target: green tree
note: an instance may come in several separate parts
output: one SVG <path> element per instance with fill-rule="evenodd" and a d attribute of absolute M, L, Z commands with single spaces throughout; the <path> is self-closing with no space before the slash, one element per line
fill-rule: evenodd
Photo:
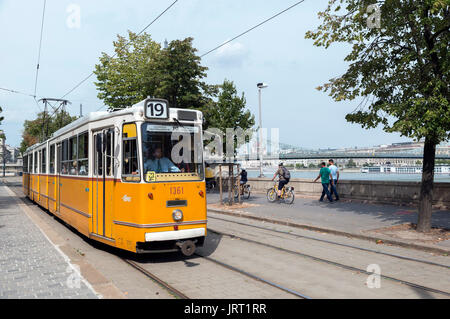
<path fill-rule="evenodd" d="M 217 91 L 215 86 L 207 85 L 203 80 L 206 76 L 207 68 L 202 66 L 200 57 L 196 55 L 197 50 L 192 46 L 192 38 L 171 41 L 167 48 L 161 49 L 161 45 L 152 40 L 151 36 L 145 33 L 137 35 L 129 30 L 128 39 L 118 35 L 118 39 L 113 43 L 116 55 L 115 57 L 111 57 L 104 53 L 100 58 L 100 63 L 96 65 L 94 71 L 98 80 L 95 84 L 99 92 L 98 96 L 111 109 L 128 107 L 150 96 L 167 99 L 171 107 L 188 108 L 203 110 L 211 103 L 211 98 Z"/>
<path fill-rule="evenodd" d="M 244 93 L 239 95 L 233 82 L 225 79 L 223 83 L 220 87 L 217 102 L 212 104 L 209 108 L 205 110 L 205 115 L 206 127 L 216 128 L 225 133 L 227 129 L 231 129 L 235 130 L 240 128 L 244 131 L 250 129 L 255 123 L 254 115 L 252 115 L 250 111 L 246 109 L 246 101 Z M 243 142 L 248 142 L 251 137 L 251 131 L 247 140 L 239 140 L 235 137 L 234 146 L 235 151 Z M 224 138 L 224 152 L 226 152 L 226 141 Z"/>
<path fill-rule="evenodd" d="M 128 39 L 119 35 L 117 41 L 113 42 L 116 57 L 111 57 L 103 52 L 99 64 L 95 65 L 94 73 L 96 74 L 98 82 L 95 83 L 99 92 L 97 97 L 103 100 L 106 105 L 111 109 L 128 107 L 144 99 L 148 96 L 153 96 L 158 84 L 156 62 L 161 48 L 159 44 L 153 41 L 149 35 L 145 33 L 138 36 L 129 30 L 128 35 Z"/>
<path fill-rule="evenodd" d="M 352 160 L 354 159 L 350 159 L 347 163 L 347 167 L 351 168 L 356 167 L 356 163 Z"/>
<path fill-rule="evenodd" d="M 300 169 L 305 168 L 305 165 L 302 163 L 296 163 L 295 167 L 296 169 Z"/>
<path fill-rule="evenodd" d="M 203 80 L 207 75 L 208 68 L 201 65 L 201 59 L 197 54 L 197 50 L 192 46 L 193 38 L 190 37 L 183 40 L 175 40 L 170 42 L 167 47 L 162 50 L 158 56 L 157 61 L 157 75 L 158 83 L 154 95 L 160 97 L 167 99 L 172 107 L 185 108 L 191 108 L 200 110 L 204 110 L 207 106 L 211 104 L 211 97 L 217 93 L 217 87 L 206 84 Z"/>
<path fill-rule="evenodd" d="M 352 43 L 352 51 L 344 58 L 349 64 L 347 71 L 341 76 L 332 79 L 317 89 L 325 91 L 336 101 L 349 100 L 362 96 L 363 100 L 356 111 L 345 116 L 348 121 L 361 124 L 366 129 L 381 125 L 386 132 L 398 132 L 415 140 L 424 139 L 423 173 L 420 196 L 418 231 L 429 231 L 431 226 L 432 198 L 436 144 L 450 139 L 449 74 L 450 11 L 448 0 L 388 0 L 384 1 L 364 0 L 329 0 L 327 8 L 318 14 L 323 23 L 315 30 L 307 32 L 306 37 L 314 40 L 314 45 L 327 48 L 335 42 Z M 375 5 L 380 9 L 380 27 L 374 27 L 372 18 L 377 17 L 377 11 L 368 10 L 370 5 Z"/>
<path fill-rule="evenodd" d="M 35 120 L 26 120 L 24 123 L 24 127 L 22 135 L 22 139 L 19 151 L 23 154 L 27 148 L 49 137 L 43 136 L 43 126 L 47 132 L 47 124 L 48 126 L 48 136 L 51 136 L 54 132 L 76 120 L 78 118 L 75 116 L 71 116 L 68 112 L 64 111 L 60 111 L 53 114 L 55 115 L 50 118 L 48 112 L 45 116 L 45 122 L 44 119 L 44 112 L 39 113 Z"/>

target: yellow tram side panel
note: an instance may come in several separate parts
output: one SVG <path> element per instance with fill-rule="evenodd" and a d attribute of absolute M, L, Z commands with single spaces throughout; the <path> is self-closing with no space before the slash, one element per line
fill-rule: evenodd
<path fill-rule="evenodd" d="M 97 179 L 93 178 L 91 182 L 91 200 L 90 204 L 92 221 L 89 226 L 89 231 L 94 234 L 113 239 L 113 221 L 115 208 L 114 207 L 115 186 L 116 182 L 111 178 L 105 181 L 105 220 L 103 223 L 103 182 L 102 178 Z M 111 242 L 105 242 L 108 244 L 114 244 Z M 103 224 L 105 228 L 103 231 Z"/>
<path fill-rule="evenodd" d="M 46 175 L 41 174 L 38 179 L 39 181 L 39 204 L 46 209 L 48 209 L 48 176 Z"/>
<path fill-rule="evenodd" d="M 31 179 L 30 187 L 31 189 L 30 191 L 31 195 L 31 199 L 37 203 L 38 203 L 39 199 L 39 187 L 38 189 L 39 183 L 39 176 L 36 174 L 32 174 L 30 175 Z"/>
<path fill-rule="evenodd" d="M 57 181 L 57 176 L 53 175 L 48 175 L 48 210 L 52 213 L 56 213 L 57 209 L 57 186 L 58 188 Z"/>
<path fill-rule="evenodd" d="M 25 196 L 30 197 L 30 175 L 27 173 L 23 173 L 22 177 L 23 185 L 23 192 Z"/>
<path fill-rule="evenodd" d="M 59 199 L 60 217 L 69 224 L 86 236 L 89 236 L 90 210 L 89 211 L 90 201 L 90 183 L 88 178 L 77 178 L 64 176 L 60 176 L 59 191 L 60 197 Z"/>
<path fill-rule="evenodd" d="M 114 200 L 115 214 L 114 221 L 125 222 L 140 225 L 162 224 L 166 223 L 170 224 L 175 223 L 172 217 L 173 210 L 178 208 L 183 211 L 183 218 L 182 222 L 195 221 L 204 221 L 207 219 L 205 191 L 205 182 L 197 182 L 163 183 L 144 184 L 122 183 L 116 183 Z M 145 233 L 169 231 L 175 231 L 173 226 L 150 228 L 140 228 L 115 224 L 113 221 L 116 246 L 128 250 L 135 251 L 137 242 L 145 242 Z M 167 200 L 187 200 L 187 206 L 183 207 L 166 207 Z M 190 225 L 183 225 L 182 223 L 178 226 L 178 230 L 198 228 L 205 228 L 205 236 L 206 234 L 206 223 Z M 174 190 L 182 188 L 182 194 L 177 194 Z M 151 192 L 153 195 L 153 200 L 147 195 Z M 203 191 L 203 198 L 198 192 Z"/>

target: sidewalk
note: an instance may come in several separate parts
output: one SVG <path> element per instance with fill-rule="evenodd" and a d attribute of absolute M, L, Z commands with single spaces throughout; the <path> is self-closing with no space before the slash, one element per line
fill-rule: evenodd
<path fill-rule="evenodd" d="M 330 203 L 326 201 L 320 203 L 317 199 L 296 197 L 295 202 L 291 205 L 278 202 L 269 204 L 264 193 L 252 194 L 249 200 L 244 200 L 242 207 L 231 208 L 219 205 L 219 194 L 207 194 L 208 210 L 212 212 L 224 212 L 277 223 L 291 223 L 295 226 L 320 231 L 325 231 L 337 234 L 354 236 L 365 239 L 380 239 L 387 243 L 397 244 L 408 247 L 432 251 L 436 251 L 442 253 L 450 252 L 450 232 L 434 234 L 432 235 L 420 234 L 413 230 L 406 230 L 410 223 L 417 223 L 417 209 L 413 207 L 403 207 L 391 205 L 380 205 L 341 201 Z M 433 211 L 432 225 L 439 228 L 450 229 L 450 211 Z M 225 194 L 224 203 L 228 202 Z M 440 240 L 436 240 L 439 236 Z"/>
<path fill-rule="evenodd" d="M 0 183 L 0 299 L 51 298 L 99 298 L 96 294 L 80 275 L 75 266 L 68 263 L 67 258 L 46 237 L 30 219 L 22 208 L 23 203 L 17 200 L 17 196 L 7 187 Z"/>

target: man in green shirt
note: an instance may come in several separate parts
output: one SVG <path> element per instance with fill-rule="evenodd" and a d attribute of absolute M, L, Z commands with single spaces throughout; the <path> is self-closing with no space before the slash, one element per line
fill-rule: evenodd
<path fill-rule="evenodd" d="M 329 201 L 333 202 L 331 195 L 328 189 L 329 184 L 333 185 L 333 181 L 330 169 L 326 166 L 325 162 L 321 162 L 321 168 L 319 174 L 315 180 L 313 181 L 316 182 L 320 177 L 323 188 L 322 194 L 319 201 L 323 201 L 324 196 L 326 195 Z"/>

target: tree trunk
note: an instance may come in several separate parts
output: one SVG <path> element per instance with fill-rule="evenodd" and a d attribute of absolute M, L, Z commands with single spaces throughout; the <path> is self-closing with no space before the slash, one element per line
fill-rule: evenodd
<path fill-rule="evenodd" d="M 434 179 L 435 154 L 436 148 L 436 144 L 432 138 L 426 137 L 425 142 L 423 156 L 423 167 L 421 189 L 420 193 L 419 212 L 418 220 L 417 231 L 423 232 L 427 232 L 431 230 L 432 204 L 432 198 Z"/>

